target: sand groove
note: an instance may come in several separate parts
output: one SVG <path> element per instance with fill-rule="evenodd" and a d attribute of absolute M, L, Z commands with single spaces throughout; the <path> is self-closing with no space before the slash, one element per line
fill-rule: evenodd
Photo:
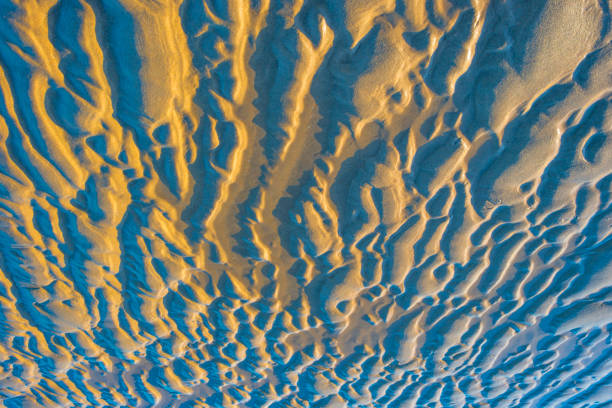
<path fill-rule="evenodd" d="M 611 8 L 607 0 L 341 0 L 159 0 L 0 1 L 0 403 L 7 407 L 71 406 L 284 407 L 324 406 L 493 407 L 612 406 L 612 76 Z"/>

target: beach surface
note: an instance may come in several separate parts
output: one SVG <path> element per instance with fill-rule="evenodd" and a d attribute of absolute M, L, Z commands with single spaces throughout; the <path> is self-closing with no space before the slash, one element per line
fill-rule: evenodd
<path fill-rule="evenodd" d="M 612 407 L 612 26 L 610 1 L 603 0 L 0 0 L 0 407 Z"/>

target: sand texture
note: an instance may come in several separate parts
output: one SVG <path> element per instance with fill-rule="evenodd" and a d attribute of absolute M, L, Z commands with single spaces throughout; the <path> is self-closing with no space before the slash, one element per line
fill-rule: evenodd
<path fill-rule="evenodd" d="M 610 0 L 0 0 L 0 407 L 612 407 L 612 21 Z"/>

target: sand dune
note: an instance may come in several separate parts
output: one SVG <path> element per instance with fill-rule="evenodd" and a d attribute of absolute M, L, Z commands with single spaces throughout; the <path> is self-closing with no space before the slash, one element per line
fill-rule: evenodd
<path fill-rule="evenodd" d="M 1 0 L 0 13 L 0 405 L 7 407 L 115 406 L 236 407 L 601 407 L 612 406 L 612 55 L 611 6 L 607 0 L 193 0 L 175 1 L 99 0 Z"/>

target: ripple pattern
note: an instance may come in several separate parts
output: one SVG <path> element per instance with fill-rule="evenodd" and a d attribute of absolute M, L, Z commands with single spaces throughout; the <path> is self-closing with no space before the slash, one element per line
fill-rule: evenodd
<path fill-rule="evenodd" d="M 603 0 L 0 0 L 0 406 L 18 407 L 612 407 L 612 42 L 610 1 Z"/>

